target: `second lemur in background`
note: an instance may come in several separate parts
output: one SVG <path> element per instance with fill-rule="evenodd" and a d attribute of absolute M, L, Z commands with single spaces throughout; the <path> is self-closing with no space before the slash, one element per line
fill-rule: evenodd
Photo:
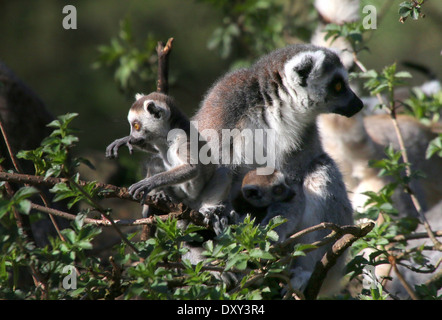
<path fill-rule="evenodd" d="M 276 170 L 270 175 L 258 175 L 256 170 L 250 170 L 244 177 L 240 191 L 233 197 L 232 206 L 235 211 L 239 216 L 240 221 L 247 213 L 262 225 L 268 224 L 271 219 L 277 216 L 284 217 L 287 221 L 274 229 L 279 235 L 279 241 L 283 241 L 296 231 L 301 220 L 305 205 L 305 199 L 301 190 L 295 190 L 296 185 L 290 186 L 286 183 L 284 175 L 280 171 Z"/>

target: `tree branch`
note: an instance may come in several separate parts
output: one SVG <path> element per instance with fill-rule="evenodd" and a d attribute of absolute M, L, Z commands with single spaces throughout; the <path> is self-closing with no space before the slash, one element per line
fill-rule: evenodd
<path fill-rule="evenodd" d="M 158 199 L 154 197 L 147 196 L 145 200 L 144 204 L 150 205 L 161 211 L 173 216 L 178 216 L 200 226 L 209 227 L 204 222 L 203 217 L 199 212 L 190 208 L 182 203 L 177 204 L 163 199 Z M 42 186 L 52 187 L 59 183 L 69 183 L 69 179 L 49 177 L 45 179 L 43 178 L 45 177 L 7 172 L 0 172 L 0 181 L 6 181 L 19 184 L 27 184 L 35 186 L 44 185 Z M 121 188 L 110 184 L 106 184 L 97 182 L 94 186 L 101 191 L 97 194 L 103 198 L 117 198 L 130 201 L 139 202 L 139 200 L 132 197 L 128 192 L 126 188 Z M 149 224 L 148 220 L 139 219 L 132 222 L 136 224 Z M 80 180 L 77 184 L 82 187 L 89 183 L 88 181 Z M 57 211 L 51 211 L 56 215 L 61 215 L 54 213 Z M 68 216 L 64 216 L 65 218 L 70 219 Z"/>
<path fill-rule="evenodd" d="M 157 87 L 157 91 L 168 95 L 169 85 L 168 81 L 169 61 L 169 56 L 172 49 L 172 43 L 174 39 L 173 38 L 169 38 L 165 46 L 163 42 L 159 42 L 156 49 L 158 57 L 158 74 Z"/>
<path fill-rule="evenodd" d="M 349 247 L 357 240 L 368 234 L 373 228 L 375 224 L 372 222 L 366 223 L 357 226 L 351 226 L 352 228 L 348 228 L 346 229 L 348 233 L 343 235 L 339 240 L 335 242 L 331 249 L 326 252 L 322 259 L 318 261 L 305 289 L 304 294 L 306 299 L 315 299 L 317 296 L 328 272 L 336 263 L 337 260 L 345 251 Z"/>

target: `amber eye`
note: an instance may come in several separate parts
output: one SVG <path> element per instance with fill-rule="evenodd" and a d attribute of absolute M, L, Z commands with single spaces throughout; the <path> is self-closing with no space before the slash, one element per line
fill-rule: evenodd
<path fill-rule="evenodd" d="M 142 128 L 141 127 L 140 123 L 136 122 L 133 124 L 133 128 L 137 131 L 138 131 Z"/>
<path fill-rule="evenodd" d="M 334 88 L 336 92 L 340 92 L 342 89 L 342 83 L 343 82 L 339 81 L 335 84 Z"/>

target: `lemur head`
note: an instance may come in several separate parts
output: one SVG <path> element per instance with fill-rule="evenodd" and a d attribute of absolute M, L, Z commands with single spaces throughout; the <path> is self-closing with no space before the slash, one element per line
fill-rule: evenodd
<path fill-rule="evenodd" d="M 256 170 L 252 170 L 247 173 L 243 179 L 241 191 L 244 199 L 254 207 L 266 207 L 275 202 L 283 202 L 288 201 L 295 196 L 295 192 L 288 186 L 282 173 L 276 170 L 270 175 L 258 175 Z"/>
<path fill-rule="evenodd" d="M 177 127 L 183 127 L 188 122 L 187 118 L 183 115 L 175 105 L 174 99 L 162 93 L 154 92 L 147 95 L 140 94 L 136 94 L 135 98 L 136 100 L 131 107 L 128 114 L 128 118 L 131 128 L 131 143 L 135 144 L 142 148 L 151 149 L 147 147 L 154 145 L 158 141 L 166 141 L 167 135 L 170 130 Z"/>
<path fill-rule="evenodd" d="M 283 79 L 282 80 L 289 94 L 294 101 L 298 112 L 305 113 L 313 118 L 321 113 L 335 113 L 349 117 L 352 116 L 362 109 L 363 103 L 350 88 L 348 82 L 348 76 L 347 72 L 336 53 L 328 49 L 311 45 L 299 45 L 297 46 L 288 47 L 282 68 Z"/>

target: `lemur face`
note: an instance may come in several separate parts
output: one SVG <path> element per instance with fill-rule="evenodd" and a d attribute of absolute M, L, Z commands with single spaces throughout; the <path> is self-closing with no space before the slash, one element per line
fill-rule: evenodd
<path fill-rule="evenodd" d="M 284 72 L 286 80 L 286 85 L 293 91 L 300 107 L 305 109 L 305 111 L 314 115 L 321 113 L 335 113 L 350 117 L 360 111 L 363 106 L 362 102 L 349 87 L 348 82 L 348 75 L 339 58 L 335 53 L 328 49 L 316 47 L 312 47 L 307 51 L 301 52 L 295 55 L 284 64 Z"/>
<path fill-rule="evenodd" d="M 243 180 L 243 183 L 241 191 L 246 201 L 250 203 L 254 207 L 266 207 L 275 202 L 283 202 L 288 201 L 295 196 L 295 192 L 286 184 L 285 179 L 282 173 L 278 171 L 274 171 L 272 175 L 256 175 L 256 169 L 247 173 Z"/>
<path fill-rule="evenodd" d="M 165 139 L 170 128 L 169 127 L 170 109 L 165 100 L 159 99 L 162 95 L 155 93 L 145 96 L 136 94 L 136 100 L 129 111 L 128 118 L 131 128 L 131 143 L 142 148 L 149 148 L 149 146 L 154 144 L 159 139 Z"/>

